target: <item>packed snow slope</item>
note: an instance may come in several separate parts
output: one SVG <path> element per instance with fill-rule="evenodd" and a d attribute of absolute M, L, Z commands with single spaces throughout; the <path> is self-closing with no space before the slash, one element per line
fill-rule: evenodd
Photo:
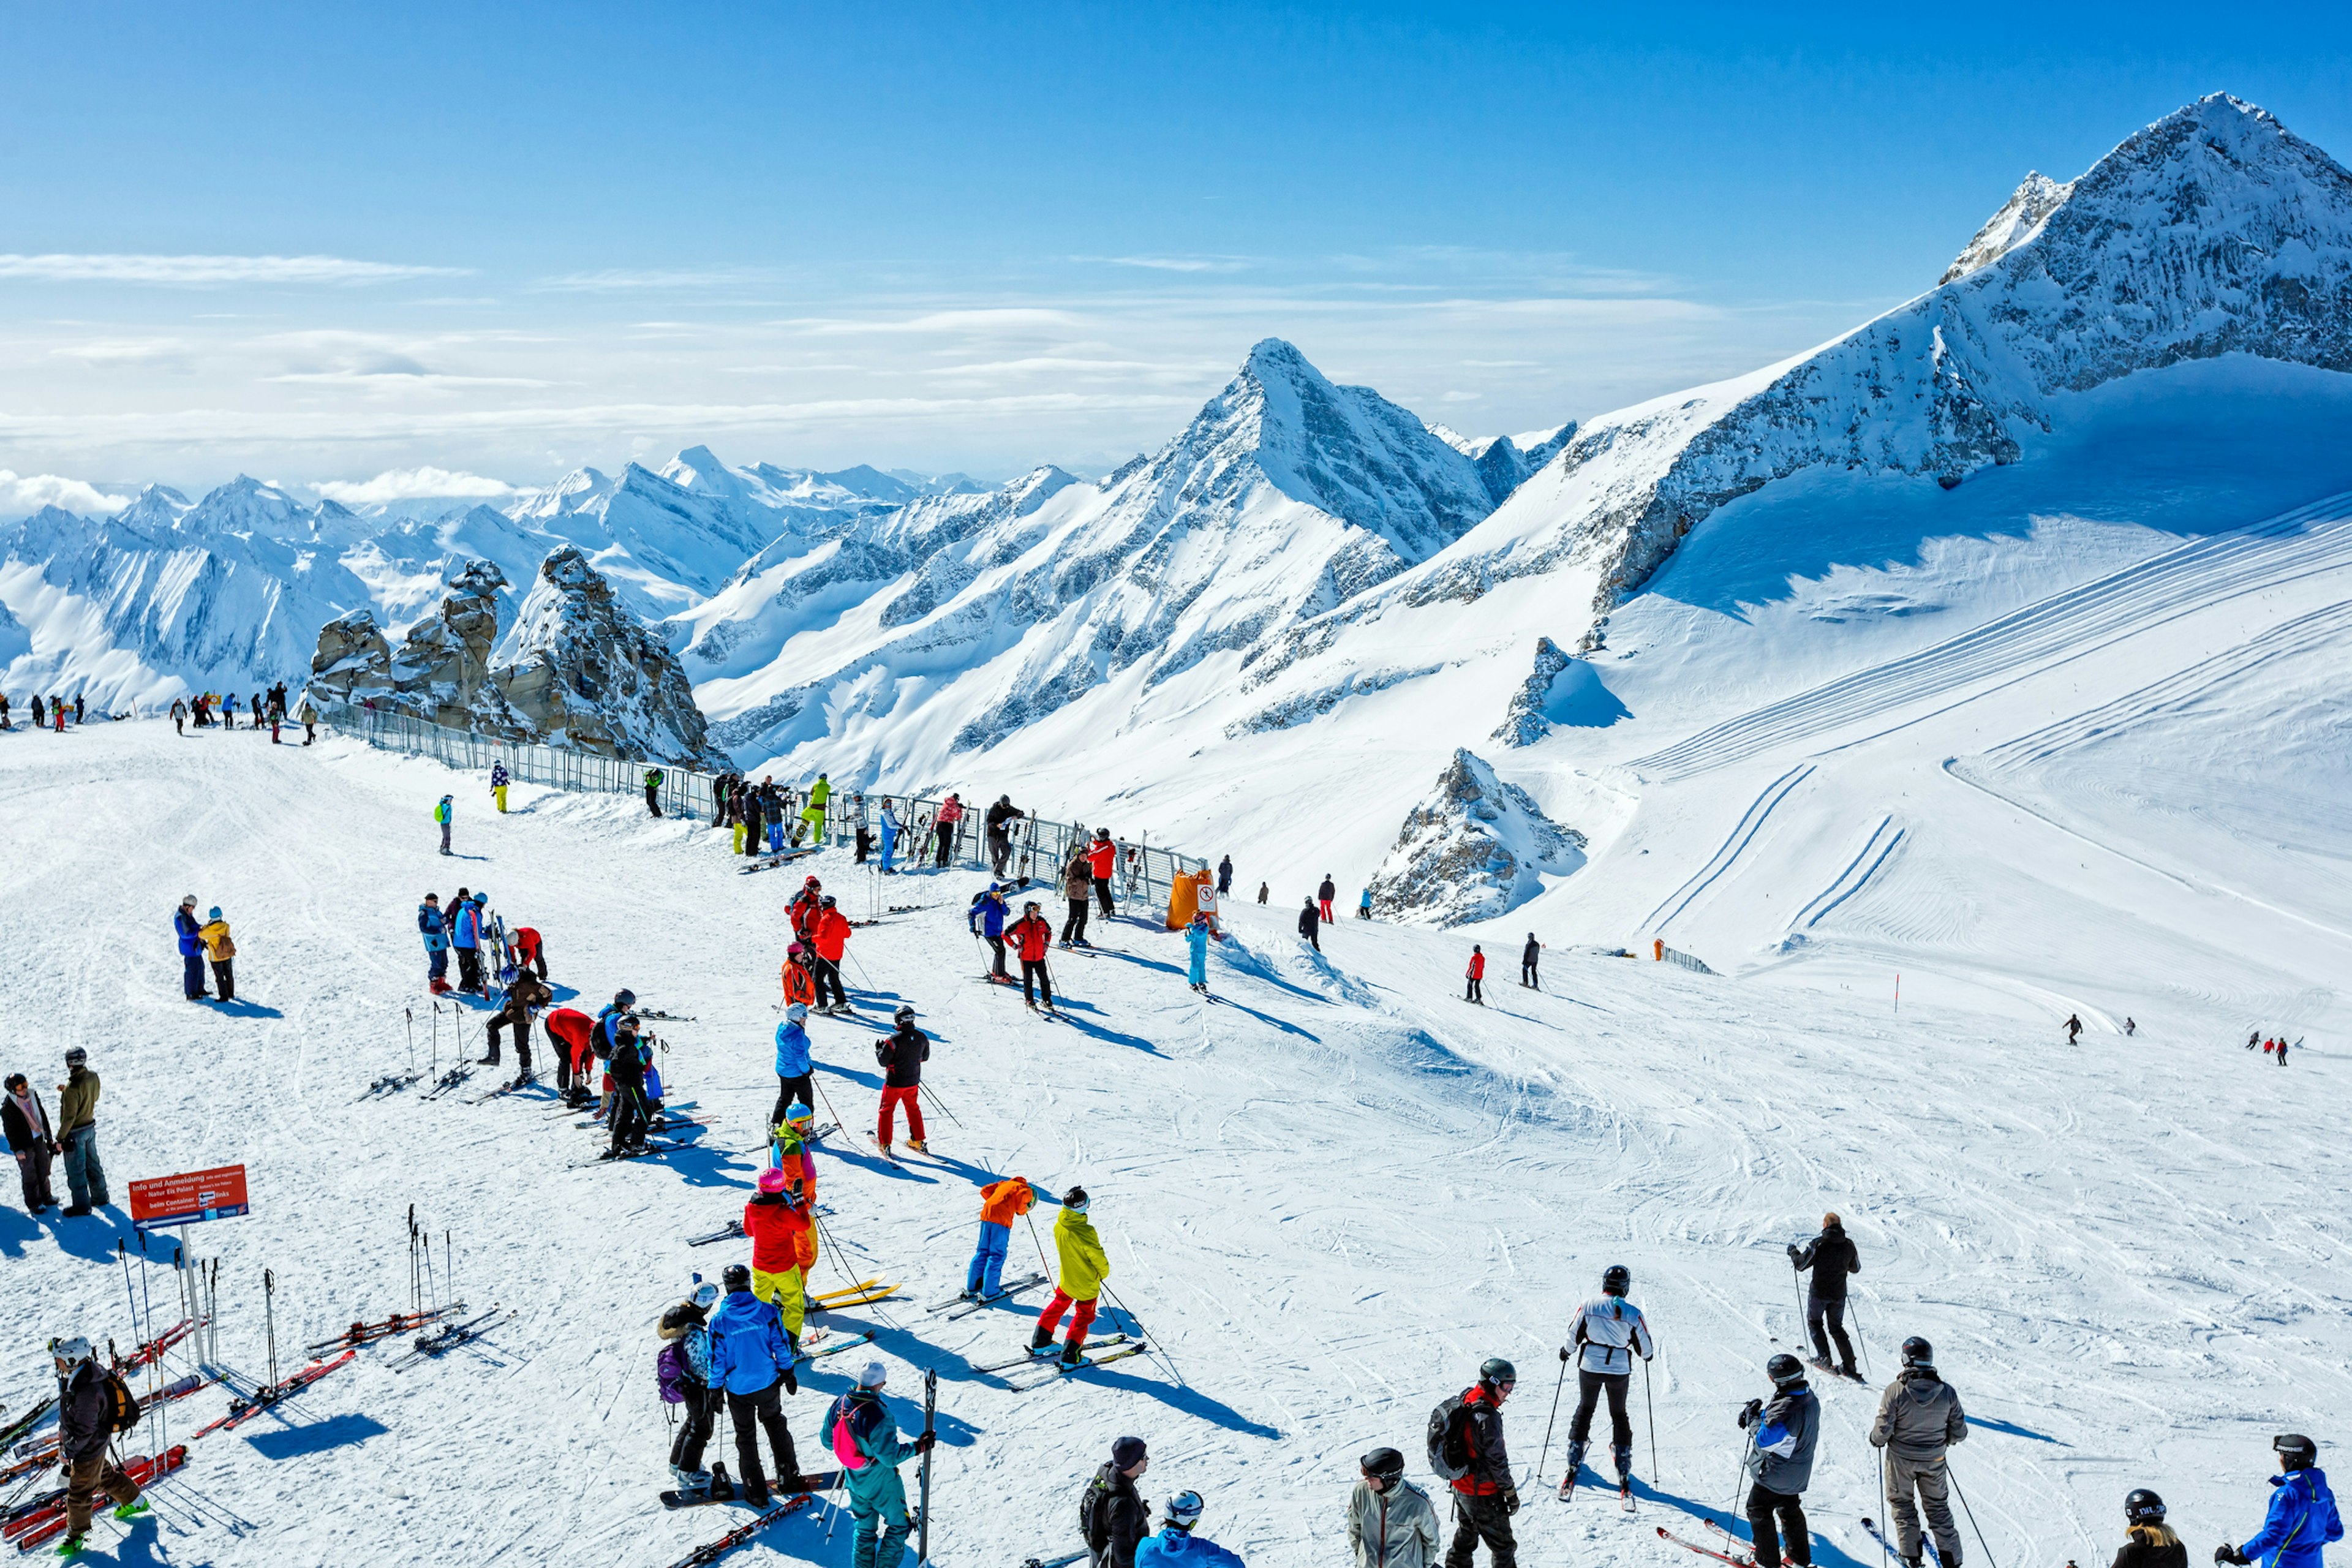
<path fill-rule="evenodd" d="M 1461 1002 L 1464 933 L 1342 921 L 1314 955 L 1290 932 L 1297 880 L 1236 910 L 1204 1003 L 1183 987 L 1180 942 L 1146 921 L 1097 921 L 1099 952 L 1055 957 L 1067 1022 L 1041 1022 L 985 984 L 960 914 L 976 873 L 870 879 L 835 851 L 816 865 L 853 910 L 904 905 L 850 942 L 860 1017 L 815 1026 L 824 1104 L 848 1121 L 817 1156 L 829 1237 L 819 1288 L 874 1274 L 903 1284 L 900 1299 L 832 1319 L 873 1331 L 902 1427 L 919 1421 L 920 1370 L 940 1373 L 934 1558 L 977 1568 L 1074 1551 L 1077 1489 L 1120 1434 L 1150 1441 L 1149 1498 L 1201 1489 L 1206 1535 L 1276 1568 L 1334 1562 L 1357 1455 L 1393 1444 L 1423 1485 L 1422 1423 L 1493 1353 L 1523 1369 L 1506 1429 L 1529 1498 L 1516 1524 L 1530 1563 L 1656 1565 L 1655 1527 L 1723 1517 L 1741 1443 L 1731 1418 L 1798 1331 L 1784 1246 L 1834 1206 L 1860 1243 L 1859 1326 L 1876 1378 L 1906 1333 L 1931 1338 L 1975 1425 L 1953 1463 L 1996 1562 L 2090 1562 L 2115 1543 L 2123 1493 L 2155 1484 L 2195 1551 L 2250 1533 L 2266 1500 L 2271 1432 L 2315 1431 L 2352 1395 L 2342 1203 L 2352 1163 L 2330 1118 L 2342 1047 L 2309 1043 L 2283 1069 L 2242 1050 L 2245 995 L 2180 996 L 2064 1047 L 2051 1013 L 2074 999 L 1927 994 L 1709 976 L 1552 945 L 1540 994 L 1513 984 L 1514 945 L 1493 942 L 1487 1007 Z M 660 1509 L 668 1429 L 655 1391 L 656 1315 L 743 1249 L 685 1245 L 740 1211 L 773 1092 L 770 1037 L 789 870 L 742 876 L 707 826 L 648 819 L 627 800 L 515 791 L 510 816 L 489 812 L 481 779 L 330 741 L 310 750 L 149 721 L 0 738 L 0 784 L 30 853 L 0 863 L 43 1007 L 9 1061 L 47 1086 L 78 1044 L 104 1079 L 100 1144 L 118 1206 L 78 1222 L 0 1208 L 15 1315 L 0 1394 L 14 1409 L 46 1388 L 48 1334 L 134 1338 L 114 1248 L 131 1179 L 244 1161 L 255 1211 L 193 1235 L 221 1263 L 224 1356 L 245 1379 L 264 1373 L 261 1271 L 274 1271 L 279 1352 L 406 1304 L 405 1213 L 450 1243 L 458 1295 L 512 1315 L 476 1349 L 399 1373 L 381 1345 L 287 1405 L 204 1440 L 129 1532 L 102 1518 L 94 1543 L 124 1562 L 664 1564 L 744 1515 Z M 581 1169 L 593 1144 L 544 1097 L 357 1100 L 431 1029 L 414 905 L 463 880 L 546 936 L 559 994 L 590 1005 L 622 985 L 687 1021 L 658 1023 L 672 1095 L 705 1122 L 684 1152 Z M 971 1368 L 1020 1353 L 1032 1313 L 1001 1309 L 948 1324 L 920 1310 L 961 1287 L 982 1179 L 1007 1173 L 1090 1190 L 1118 1295 L 1158 1352 L 1024 1393 Z M 1637 1515 L 1591 1491 L 1563 1509 L 1532 1478 L 1568 1317 L 1616 1261 L 1659 1331 L 1654 1469 L 1637 1398 Z M 1876 1391 L 1832 1383 L 1809 1507 L 1822 1564 L 1875 1561 L 1858 1518 L 1880 1515 L 1864 1429 Z M 869 1043 L 902 997 L 932 1034 L 933 1155 L 890 1167 L 863 1141 L 877 1092 Z M 184 1002 L 168 912 L 186 891 L 224 909 L 240 947 L 235 1008 Z M 847 1527 L 824 1506 L 777 1526 L 734 1561 L 848 1562 Z M 800 1455 L 814 1467 L 820 1414 L 857 1357 L 819 1363 L 786 1407 Z M 432 801 L 457 794 L 456 861 L 433 854 Z M 1255 888 L 1271 836 L 1234 835 L 1238 885 Z M 2120 953 L 2149 938 L 2129 912 L 2110 912 L 2095 936 Z M 2071 732 L 2002 754 L 2004 791 Z M 2032 821 L 1977 846 L 1988 856 L 2032 853 Z M 215 1389 L 173 1412 L 182 1436 L 225 1407 Z"/>

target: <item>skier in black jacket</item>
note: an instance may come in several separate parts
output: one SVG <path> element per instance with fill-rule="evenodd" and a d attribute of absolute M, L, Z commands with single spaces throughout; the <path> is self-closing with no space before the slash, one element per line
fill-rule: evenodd
<path fill-rule="evenodd" d="M 877 1115 L 877 1140 L 887 1155 L 894 1134 L 894 1110 L 902 1106 L 906 1111 L 909 1129 L 908 1148 L 921 1152 L 928 1147 L 919 1101 L 921 1066 L 929 1057 L 930 1043 L 927 1035 L 914 1025 L 915 1011 L 911 1005 L 901 1005 L 897 1013 L 895 1033 L 875 1041 L 876 1060 L 885 1069 L 885 1082 Z"/>
<path fill-rule="evenodd" d="M 1816 1364 L 1828 1368 L 1831 1340 L 1833 1336 L 1839 1354 L 1838 1373 L 1849 1378 L 1858 1378 L 1854 1353 L 1843 1322 L 1847 1295 L 1847 1276 L 1860 1272 L 1857 1248 L 1845 1233 L 1837 1213 L 1825 1213 L 1820 1236 L 1801 1247 L 1790 1243 L 1787 1250 L 1797 1271 L 1812 1270 L 1806 1305 L 1807 1326 L 1816 1351 Z"/>
<path fill-rule="evenodd" d="M 113 1407 L 105 1370 L 97 1362 L 87 1339 L 77 1336 L 52 1342 L 51 1350 L 59 1384 L 58 1413 L 60 1465 L 67 1476 L 68 1532 L 58 1555 L 78 1555 L 89 1528 L 95 1494 L 101 1489 L 117 1503 L 113 1516 L 122 1521 L 149 1510 L 137 1488 L 111 1461 L 109 1451 Z"/>
<path fill-rule="evenodd" d="M 1313 899 L 1309 898 L 1305 902 L 1298 917 L 1297 929 L 1301 937 L 1308 941 L 1319 954 L 1319 928 L 1321 920 Z"/>
<path fill-rule="evenodd" d="M 1150 1532 L 1150 1503 L 1139 1494 L 1136 1483 L 1148 1468 L 1147 1444 L 1140 1437 L 1122 1436 L 1114 1443 L 1111 1458 L 1098 1469 L 1091 1484 L 1097 1495 L 1090 1499 L 1088 1542 L 1094 1568 L 1133 1568 L 1137 1546 Z"/>
<path fill-rule="evenodd" d="M 1000 795 L 1000 800 L 987 808 L 984 817 L 985 833 L 994 874 L 1000 879 L 1005 877 L 1007 864 L 1011 852 L 1010 824 L 1024 815 L 1022 810 L 1012 804 L 1008 795 Z"/>
<path fill-rule="evenodd" d="M 1450 1482 L 1454 1497 L 1455 1531 L 1444 1560 L 1447 1568 L 1469 1568 L 1476 1546 L 1482 1540 L 1488 1548 L 1493 1568 L 1516 1568 L 1516 1540 L 1508 1521 L 1521 1502 L 1507 1453 L 1500 1407 L 1516 1386 L 1516 1370 L 1509 1361 L 1493 1357 L 1481 1364 L 1479 1381 L 1460 1397 L 1468 1463 L 1466 1473 Z"/>
<path fill-rule="evenodd" d="M 635 1018 L 622 1015 L 613 1027 L 611 1053 L 606 1066 L 614 1084 L 610 1144 L 602 1158 L 609 1159 L 645 1149 L 650 1112 L 644 1093 L 645 1058 L 638 1042 Z"/>
<path fill-rule="evenodd" d="M 1522 961 L 1522 986 L 1539 989 L 1538 965 L 1542 946 L 1534 933 L 1529 932 L 1523 951 Z"/>

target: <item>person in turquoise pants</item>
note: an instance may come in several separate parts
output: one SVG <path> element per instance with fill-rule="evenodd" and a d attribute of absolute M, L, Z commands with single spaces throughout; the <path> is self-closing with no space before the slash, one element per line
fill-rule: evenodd
<path fill-rule="evenodd" d="M 1206 915 L 1195 913 L 1186 933 L 1186 940 L 1190 952 L 1189 982 L 1191 988 L 1204 994 L 1208 994 L 1205 976 L 1206 961 L 1211 934 Z"/>
<path fill-rule="evenodd" d="M 930 1449 L 935 1435 L 925 1432 L 910 1442 L 899 1439 L 896 1423 L 881 1401 L 887 1371 L 880 1361 L 867 1362 L 855 1388 L 841 1394 L 828 1413 L 824 1428 L 828 1443 L 844 1464 L 855 1525 L 854 1568 L 898 1568 L 912 1525 L 898 1466 Z"/>

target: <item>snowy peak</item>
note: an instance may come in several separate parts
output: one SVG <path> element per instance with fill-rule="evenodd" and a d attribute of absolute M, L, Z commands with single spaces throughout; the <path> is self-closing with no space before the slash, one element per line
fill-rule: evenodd
<path fill-rule="evenodd" d="M 2053 181 L 2037 172 L 2031 172 L 2000 209 L 1985 224 L 1937 281 L 1948 284 L 1996 260 L 2038 234 L 2045 219 L 2063 202 L 2074 187 Z"/>

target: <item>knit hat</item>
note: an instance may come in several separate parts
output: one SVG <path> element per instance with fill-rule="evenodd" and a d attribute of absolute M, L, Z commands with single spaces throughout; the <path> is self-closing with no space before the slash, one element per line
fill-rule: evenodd
<path fill-rule="evenodd" d="M 1131 1468 L 1147 1458 L 1147 1445 L 1141 1437 L 1129 1436 L 1118 1438 L 1112 1447 L 1111 1457 L 1114 1466 L 1122 1470 Z"/>
<path fill-rule="evenodd" d="M 796 1024 L 804 1023 L 807 1016 L 807 1008 L 804 1003 L 795 1002 L 789 1005 L 785 1011 L 788 1021 Z"/>
<path fill-rule="evenodd" d="M 858 1374 L 857 1384 L 862 1389 L 880 1388 L 887 1381 L 887 1372 L 884 1363 L 877 1360 L 866 1363 Z"/>
<path fill-rule="evenodd" d="M 181 907 L 185 908 L 194 907 L 198 901 L 196 895 L 192 893 L 184 897 L 181 902 Z"/>
<path fill-rule="evenodd" d="M 222 912 L 220 907 L 215 906 L 209 910 L 207 919 L 211 921 L 219 921 L 222 917 Z"/>

